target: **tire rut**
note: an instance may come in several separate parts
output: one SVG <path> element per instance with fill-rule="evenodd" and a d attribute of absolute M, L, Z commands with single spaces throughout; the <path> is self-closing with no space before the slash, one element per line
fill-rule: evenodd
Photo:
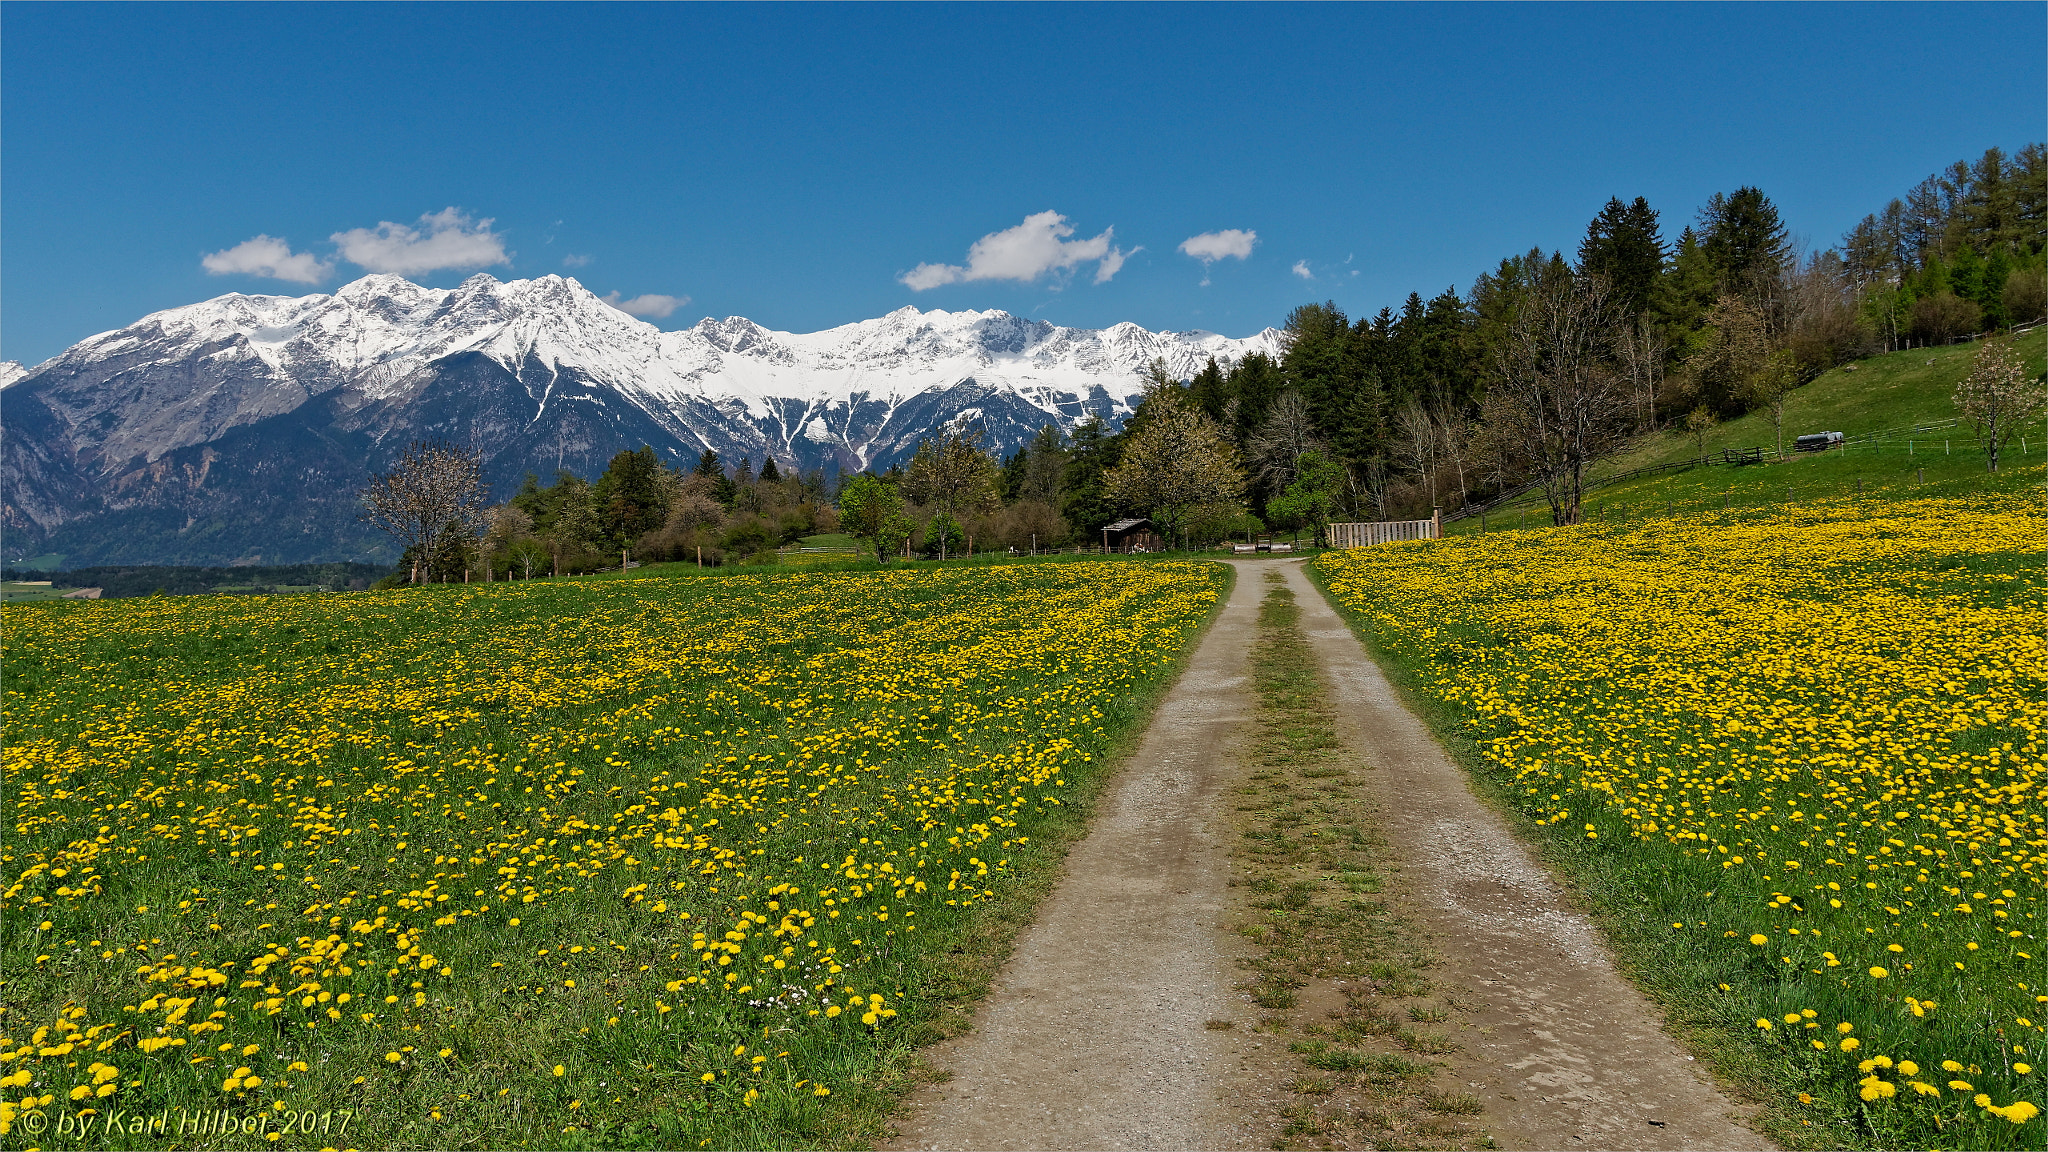
<path fill-rule="evenodd" d="M 1404 862 L 1404 880 L 1441 962 L 1430 973 L 1440 983 L 1462 985 L 1482 1002 L 1459 1037 L 1466 1050 L 1449 1060 L 1453 1075 L 1480 1096 L 1486 1110 L 1479 1120 L 1502 1148 L 1643 1149 L 1768 1149 L 1776 1146 L 1743 1124 L 1743 1113 L 1660 1026 L 1657 1008 L 1620 976 L 1594 925 L 1566 902 L 1562 887 L 1513 836 L 1502 818 L 1475 797 L 1463 772 L 1415 715 L 1298 564 L 1286 576 L 1303 610 L 1301 618 L 1340 716 L 1340 734 L 1374 770 L 1369 777 L 1380 796 L 1387 836 Z"/>

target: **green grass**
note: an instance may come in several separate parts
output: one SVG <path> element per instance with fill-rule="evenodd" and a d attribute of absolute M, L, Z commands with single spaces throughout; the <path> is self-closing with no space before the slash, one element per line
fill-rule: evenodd
<path fill-rule="evenodd" d="M 832 548 L 858 551 L 863 548 L 862 542 L 852 536 L 841 533 L 826 533 L 801 538 L 798 542 L 800 546 L 810 548 Z"/>
<path fill-rule="evenodd" d="M 1841 431 L 1853 438 L 1881 431 L 1956 420 L 1959 415 L 1953 403 L 1954 386 L 1967 374 L 1981 345 L 1980 341 L 1939 348 L 1885 353 L 1833 369 L 1790 393 L 1784 411 L 1785 450 L 1790 454 L 1794 437 L 1808 432 Z M 1758 412 L 1718 425 L 1705 436 L 1706 453 L 1717 456 L 1722 450 L 1760 446 L 1770 450 L 1776 446 L 1768 415 Z M 1680 431 L 1661 432 L 1609 464 L 1616 471 L 1694 458 L 1694 438 Z M 2022 334 L 2017 342 L 2023 359 L 2036 374 L 2048 363 L 2048 326 Z M 1947 438 L 1959 441 L 1974 434 L 1966 424 Z M 2038 462 L 2043 447 L 2035 436 L 2029 446 Z"/>
<path fill-rule="evenodd" d="M 70 588 L 47 587 L 18 582 L 0 582 L 0 602 L 14 603 L 19 602 L 63 599 Z"/>
<path fill-rule="evenodd" d="M 7 1097 L 47 1094 L 50 1120 L 91 1105 L 132 1114 L 226 1109 L 239 1118 L 349 1109 L 356 1147 L 817 1147 L 867 1144 L 916 1075 L 915 1046 L 955 1032 L 1058 868 L 1108 767 L 1127 750 L 1232 577 L 1224 565 L 971 566 L 843 573 L 541 581 L 325 596 L 193 598 L 8 606 L 6 766 L 15 832 L 4 850 L 4 1072 L 28 1075 Z M 112 1096 L 70 1100 L 97 1062 L 114 1065 Z M 164 1138 L 137 1133 L 91 1143 L 161 1148 Z"/>

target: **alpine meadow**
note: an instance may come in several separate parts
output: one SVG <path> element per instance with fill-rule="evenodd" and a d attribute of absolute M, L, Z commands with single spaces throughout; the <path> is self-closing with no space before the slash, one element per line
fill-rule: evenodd
<path fill-rule="evenodd" d="M 0 5 L 0 231 L 0 1150 L 1113 1149 L 1737 1151 L 2048 1148 L 2048 121 L 2048 5 L 1850 1 L 1832 5 L 908 4 Z"/>

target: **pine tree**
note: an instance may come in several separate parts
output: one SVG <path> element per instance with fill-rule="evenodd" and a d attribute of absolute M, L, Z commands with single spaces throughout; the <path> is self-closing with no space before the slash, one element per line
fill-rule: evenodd
<path fill-rule="evenodd" d="M 1686 346 L 1698 330 L 1703 317 L 1719 298 L 1719 279 L 1715 268 L 1705 251 L 1697 233 L 1687 226 L 1682 232 L 1672 258 L 1670 275 L 1664 279 L 1653 306 L 1660 319 L 1674 334 L 1674 344 Z"/>
<path fill-rule="evenodd" d="M 1581 273 L 1600 275 L 1608 280 L 1619 307 L 1632 317 L 1646 309 L 1664 269 L 1667 253 L 1659 231 L 1658 215 L 1641 196 L 1627 205 L 1614 196 L 1589 225 L 1577 257 Z"/>
<path fill-rule="evenodd" d="M 666 518 L 668 508 L 660 476 L 662 465 L 650 445 L 638 450 L 620 452 L 610 460 L 606 471 L 592 488 L 591 499 L 599 533 L 607 545 L 614 548 L 627 546 L 642 535 L 659 527 Z"/>
<path fill-rule="evenodd" d="M 1974 246 L 1965 244 L 1958 249 L 1953 262 L 1948 269 L 1948 286 L 1955 295 L 1983 306 L 1985 302 L 1984 263 Z"/>
<path fill-rule="evenodd" d="M 1103 477 L 1121 456 L 1122 437 L 1109 434 L 1098 417 L 1091 414 L 1077 425 L 1071 435 L 1072 446 L 1067 456 L 1064 480 L 1065 496 L 1060 506 L 1063 514 L 1086 537 L 1091 537 L 1114 518 L 1114 510 L 1105 498 Z"/>
<path fill-rule="evenodd" d="M 1023 452 L 1026 457 L 1018 494 L 1021 498 L 1040 501 L 1056 510 L 1061 504 L 1065 489 L 1067 459 L 1068 455 L 1063 436 L 1056 425 L 1048 424 L 1041 428 Z"/>
<path fill-rule="evenodd" d="M 1762 299 L 1766 286 L 1776 280 L 1790 262 L 1792 251 L 1789 235 L 1773 203 L 1757 188 L 1744 185 L 1731 194 L 1714 194 L 1699 213 L 1700 247 L 1716 276 L 1721 290 L 1753 300 Z"/>
<path fill-rule="evenodd" d="M 762 482 L 779 482 L 782 478 L 779 470 L 772 456 L 765 458 L 759 477 Z"/>
<path fill-rule="evenodd" d="M 1190 389 L 1197 404 L 1213 419 L 1221 420 L 1230 395 L 1226 375 L 1212 356 L 1190 382 Z"/>
<path fill-rule="evenodd" d="M 1250 354 L 1230 371 L 1227 381 L 1229 396 L 1236 401 L 1234 435 L 1239 440 L 1263 423 L 1272 404 L 1287 385 L 1287 379 L 1280 366 L 1265 354 L 1256 352 Z"/>

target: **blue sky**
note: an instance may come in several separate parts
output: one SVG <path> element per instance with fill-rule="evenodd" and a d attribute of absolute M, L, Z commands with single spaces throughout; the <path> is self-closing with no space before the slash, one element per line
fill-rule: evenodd
<path fill-rule="evenodd" d="M 669 328 L 736 313 L 783 330 L 811 331 L 901 308 L 1001 308 L 1062 324 L 1254 332 L 1303 302 L 1330 298 L 1355 315 L 1455 285 L 1530 245 L 1571 248 L 1608 195 L 1647 196 L 1673 236 L 1711 193 L 1755 183 L 1776 201 L 1793 231 L 1820 246 L 1939 166 L 2044 138 L 2044 5 L 929 6 L 9 5 L 0 8 L 1 356 L 33 363 L 148 312 L 232 291 L 306 294 L 383 267 L 446 286 L 480 270 L 505 279 L 564 272 Z"/>

